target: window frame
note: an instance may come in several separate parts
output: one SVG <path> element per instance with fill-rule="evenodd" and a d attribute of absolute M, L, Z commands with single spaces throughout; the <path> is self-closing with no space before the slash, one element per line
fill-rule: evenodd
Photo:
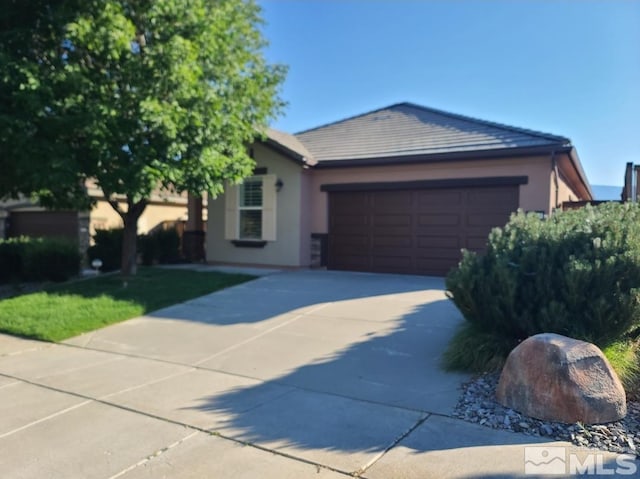
<path fill-rule="evenodd" d="M 224 198 L 224 239 L 229 241 L 238 247 L 240 242 L 242 246 L 254 247 L 258 244 L 264 244 L 277 241 L 278 232 L 277 213 L 278 203 L 276 185 L 278 179 L 277 175 L 264 173 L 266 174 L 255 174 L 251 177 L 246 178 L 248 182 L 255 177 L 259 177 L 262 181 L 262 205 L 261 240 L 252 239 L 248 240 L 239 240 L 240 227 L 239 222 L 240 183 L 235 184 L 228 182 L 225 187 Z"/>
<path fill-rule="evenodd" d="M 237 225 L 236 238 L 243 242 L 262 242 L 264 235 L 263 226 L 265 205 L 264 204 L 264 175 L 255 175 L 244 179 L 242 184 L 240 184 L 236 190 L 237 198 Z M 260 211 L 260 237 L 242 237 L 242 211 Z M 244 187 L 246 183 L 260 183 L 260 206 L 242 206 L 243 200 Z"/>

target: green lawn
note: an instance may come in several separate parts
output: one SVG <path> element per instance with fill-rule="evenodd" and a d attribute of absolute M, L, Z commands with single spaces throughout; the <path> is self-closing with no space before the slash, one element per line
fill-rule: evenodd
<path fill-rule="evenodd" d="M 24 295 L 0 301 L 0 332 L 49 341 L 58 341 L 111 324 L 135 317 L 145 313 L 253 279 L 247 275 L 154 268 L 140 268 L 136 276 L 127 279 L 126 284 L 120 275 L 109 275 L 48 287 L 43 291 Z"/>

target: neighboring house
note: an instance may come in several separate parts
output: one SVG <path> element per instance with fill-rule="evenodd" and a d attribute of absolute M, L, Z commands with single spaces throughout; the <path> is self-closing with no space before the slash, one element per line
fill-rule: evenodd
<path fill-rule="evenodd" d="M 122 220 L 105 199 L 100 189 L 92 182 L 87 182 L 87 193 L 98 200 L 91 211 L 53 211 L 40 207 L 28 199 L 11 200 L 0 203 L 0 238 L 21 236 L 44 237 L 61 237 L 77 241 L 81 251 L 85 251 L 96 229 L 108 229 L 122 226 Z M 187 220 L 187 196 L 159 190 L 153 194 L 148 205 L 138 223 L 138 232 L 142 234 L 161 226 L 166 222 L 179 222 Z"/>
<path fill-rule="evenodd" d="M 209 221 L 206 248 L 208 262 L 293 267 L 326 265 L 329 269 L 442 275 L 459 261 L 462 248 L 482 252 L 491 228 L 506 224 L 510 214 L 518 209 L 549 215 L 565 201 L 592 200 L 593 196 L 574 147 L 567 138 L 475 119 L 406 103 L 401 103 L 292 135 L 270 130 L 265 141 L 254 144 L 252 154 L 257 164 L 254 175 L 239 186 L 229 186 L 224 194 L 209 202 Z"/>

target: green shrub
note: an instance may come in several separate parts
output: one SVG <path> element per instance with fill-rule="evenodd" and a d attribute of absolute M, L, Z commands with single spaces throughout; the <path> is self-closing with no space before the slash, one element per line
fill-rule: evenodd
<path fill-rule="evenodd" d="M 559 213 L 544 221 L 533 214 L 516 213 L 503 229 L 494 229 L 490 235 L 486 254 L 481 255 L 465 252 L 458 268 L 450 272 L 446 280 L 448 294 L 468 321 L 478 330 L 515 343 L 537 333 L 552 332 L 589 341 L 604 347 L 621 338 L 640 326 L 640 207 L 636 204 L 607 204 Z"/>
<path fill-rule="evenodd" d="M 159 263 L 174 263 L 180 260 L 180 238 L 178 232 L 174 229 L 161 230 L 161 229 L 152 234 L 155 240 L 156 244 L 158 259 Z"/>
<path fill-rule="evenodd" d="M 147 266 L 157 263 L 174 263 L 180 260 L 180 238 L 176 229 L 160 230 L 151 233 L 137 236 L 137 248 L 140 255 L 142 264 Z M 106 272 L 120 270 L 123 234 L 123 228 L 114 228 L 107 230 L 97 230 L 93 238 L 95 244 L 86 251 L 90 263 L 95 259 L 100 259 L 102 263 L 101 271 Z"/>
<path fill-rule="evenodd" d="M 12 281 L 64 281 L 78 274 L 80 268 L 81 258 L 76 243 L 60 239 L 52 239 L 46 238 L 34 239 L 26 237 L 21 237 L 0 241 L 0 283 Z"/>
<path fill-rule="evenodd" d="M 44 239 L 30 242 L 26 250 L 27 254 L 24 260 L 24 279 L 28 281 L 65 281 L 79 273 L 81 258 L 79 253 L 77 244 L 67 241 L 55 239 Z"/>
<path fill-rule="evenodd" d="M 119 270 L 121 266 L 122 246 L 124 228 L 114 228 L 112 229 L 97 230 L 93 238 L 95 244 L 87 249 L 87 254 L 90 265 L 94 259 L 100 259 L 102 263 L 101 271 L 106 272 Z"/>
<path fill-rule="evenodd" d="M 180 238 L 176 229 L 160 229 L 145 235 L 138 236 L 138 248 L 141 255 L 143 265 L 151 265 L 157 263 L 165 264 L 178 262 L 181 258 L 180 251 Z"/>
<path fill-rule="evenodd" d="M 150 266 L 154 264 L 158 261 L 158 244 L 153 235 L 145 234 L 138 236 L 138 249 L 141 256 L 141 260 L 142 264 L 146 266 Z"/>
<path fill-rule="evenodd" d="M 4 283 L 21 280 L 23 269 L 23 262 L 25 255 L 25 246 L 29 240 L 26 238 L 23 237 L 19 238 L 14 238 L 7 240 L 0 240 L 0 283 Z"/>

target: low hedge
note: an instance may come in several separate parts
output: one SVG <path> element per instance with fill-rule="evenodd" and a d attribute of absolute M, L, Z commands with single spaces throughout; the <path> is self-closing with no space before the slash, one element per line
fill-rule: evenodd
<path fill-rule="evenodd" d="M 106 272 L 119 270 L 121 266 L 122 247 L 123 235 L 123 228 L 108 229 L 96 230 L 94 237 L 93 235 L 94 244 L 88 248 L 87 253 L 88 259 L 90 266 L 93 260 L 98 259 L 102 261 L 101 271 Z"/>
<path fill-rule="evenodd" d="M 160 229 L 151 233 L 137 236 L 137 249 L 143 265 L 175 263 L 181 261 L 180 246 L 180 236 L 175 229 Z M 123 228 L 115 228 L 107 230 L 97 230 L 93 238 L 95 244 L 86 251 L 90 263 L 95 259 L 100 259 L 102 263 L 101 271 L 106 272 L 120 269 L 122 248 Z"/>
<path fill-rule="evenodd" d="M 556 214 L 546 220 L 534 214 L 515 213 L 504 228 L 493 230 L 489 237 L 486 254 L 464 253 L 458 268 L 451 271 L 446 280 L 448 294 L 474 330 L 491 335 L 502 344 L 516 345 L 520 341 L 536 333 L 551 332 L 589 341 L 604 347 L 624 337 L 636 337 L 640 323 L 640 205 L 609 203 Z"/>
<path fill-rule="evenodd" d="M 25 251 L 27 242 L 27 238 L 17 238 L 6 240 L 0 240 L 0 283 L 5 283 L 13 281 L 19 281 L 23 273 L 23 265 L 26 254 Z"/>
<path fill-rule="evenodd" d="M 21 237 L 4 240 L 0 240 L 0 283 L 30 281 L 64 281 L 78 274 L 80 270 L 81 260 L 77 244 L 63 239 L 35 238 Z"/>

